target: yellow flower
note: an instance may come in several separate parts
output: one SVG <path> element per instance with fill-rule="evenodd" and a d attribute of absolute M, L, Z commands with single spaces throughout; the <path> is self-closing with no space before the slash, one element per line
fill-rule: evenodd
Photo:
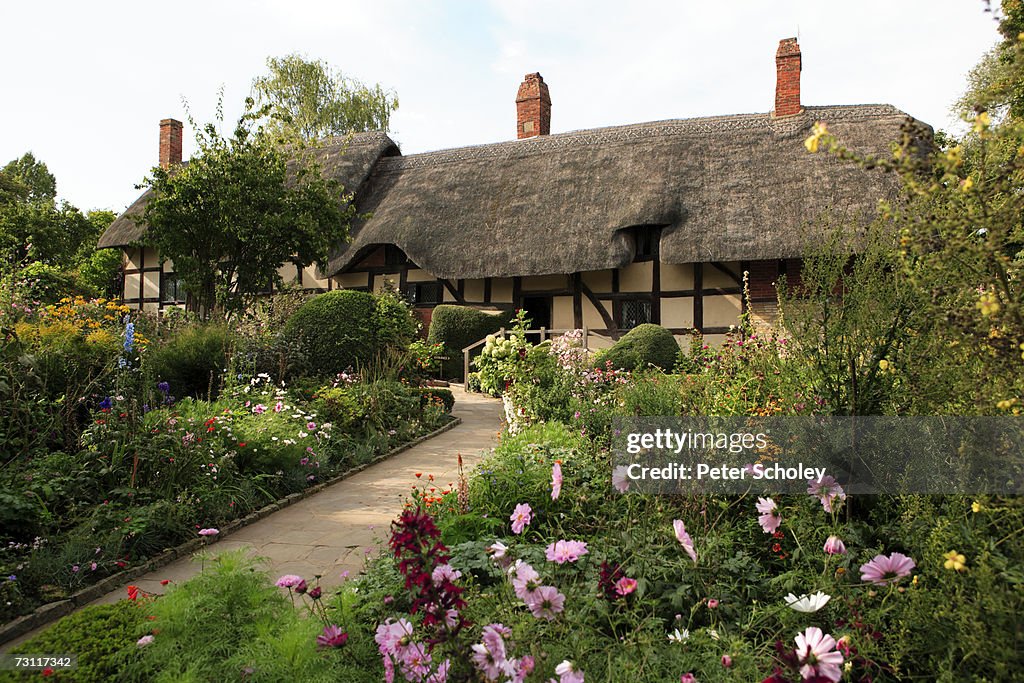
<path fill-rule="evenodd" d="M 822 138 L 828 134 L 826 126 L 821 122 L 816 122 L 812 129 L 812 135 L 805 140 L 805 146 L 809 152 L 814 153 L 818 152 L 820 144 Z"/>
<path fill-rule="evenodd" d="M 989 127 L 991 123 L 990 117 L 987 112 L 983 111 L 978 114 L 975 118 L 974 127 L 973 126 L 974 132 L 980 133 Z"/>
<path fill-rule="evenodd" d="M 879 361 L 878 365 L 879 369 L 883 371 L 883 372 L 887 371 L 889 367 L 889 363 L 887 359 L 883 359 Z"/>
<path fill-rule="evenodd" d="M 983 316 L 989 316 L 993 315 L 999 311 L 1001 307 L 994 293 L 992 292 L 983 292 L 979 297 L 979 301 L 975 304 Z"/>
<path fill-rule="evenodd" d="M 966 568 L 966 559 L 964 555 L 960 554 L 955 550 L 951 550 L 943 556 L 947 559 L 944 563 L 944 567 L 949 570 L 954 570 L 960 572 L 964 571 Z"/>
<path fill-rule="evenodd" d="M 918 584 L 918 575 L 914 575 L 912 581 L 912 585 L 917 586 Z"/>
<path fill-rule="evenodd" d="M 982 506 L 980 502 L 976 501 L 973 501 L 971 507 L 973 513 L 977 513 L 981 511 L 982 510 Z"/>
<path fill-rule="evenodd" d="M 968 176 L 968 177 L 961 181 L 960 186 L 961 190 L 966 193 L 973 187 L 973 182 L 972 178 Z"/>

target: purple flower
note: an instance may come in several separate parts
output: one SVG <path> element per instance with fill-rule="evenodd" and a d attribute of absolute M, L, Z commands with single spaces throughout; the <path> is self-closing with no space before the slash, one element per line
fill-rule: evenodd
<path fill-rule="evenodd" d="M 104 412 L 112 410 L 112 398 L 108 396 L 100 402 L 99 407 Z"/>
<path fill-rule="evenodd" d="M 916 565 L 912 559 L 898 552 L 894 552 L 888 557 L 880 554 L 860 567 L 862 580 L 881 586 L 885 586 L 909 575 Z"/>
<path fill-rule="evenodd" d="M 684 548 L 684 549 L 690 556 L 695 563 L 697 562 L 697 556 L 693 542 L 686 530 L 684 522 L 681 520 L 674 520 L 673 524 L 676 538 Z"/>
<path fill-rule="evenodd" d="M 343 631 L 339 626 L 333 625 L 324 626 L 323 633 L 316 638 L 317 645 L 324 648 L 333 647 L 341 647 L 348 641 L 348 634 Z"/>
<path fill-rule="evenodd" d="M 168 382 L 164 381 L 160 381 L 157 385 L 158 390 L 165 395 L 165 396 L 169 394 L 170 387 Z"/>
<path fill-rule="evenodd" d="M 302 577 L 295 575 L 283 575 L 277 579 L 276 584 L 278 587 L 291 588 L 298 585 L 303 582 Z"/>
<path fill-rule="evenodd" d="M 559 592 L 556 587 L 548 586 L 542 586 L 530 594 L 526 602 L 527 606 L 535 618 L 543 618 L 550 621 L 554 619 L 556 615 L 562 612 L 564 608 L 565 595 Z"/>

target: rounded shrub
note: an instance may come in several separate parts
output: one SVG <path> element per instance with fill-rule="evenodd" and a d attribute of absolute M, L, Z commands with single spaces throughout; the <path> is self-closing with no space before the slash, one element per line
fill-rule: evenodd
<path fill-rule="evenodd" d="M 439 343 L 443 345 L 443 354 L 449 358 L 442 367 L 442 375 L 462 379 L 463 367 L 462 349 L 471 344 L 499 331 L 503 327 L 508 328 L 512 326 L 512 312 L 490 313 L 463 306 L 447 305 L 439 305 L 434 309 L 428 334 L 428 343 Z"/>
<path fill-rule="evenodd" d="M 601 356 L 603 362 L 611 361 L 613 367 L 630 371 L 655 366 L 667 372 L 671 372 L 678 356 L 679 346 L 669 329 L 653 324 L 642 324 L 629 331 Z"/>
<path fill-rule="evenodd" d="M 386 289 L 374 296 L 375 306 L 373 325 L 377 344 L 382 350 L 388 348 L 404 349 L 417 338 L 420 326 L 418 320 L 413 316 L 411 307 L 394 289 Z"/>
<path fill-rule="evenodd" d="M 308 375 L 331 376 L 363 365 L 373 358 L 377 347 L 376 318 L 376 301 L 370 293 L 351 290 L 338 290 L 318 295 L 301 306 L 289 319 L 285 328 L 286 337 L 300 344 L 306 351 Z"/>

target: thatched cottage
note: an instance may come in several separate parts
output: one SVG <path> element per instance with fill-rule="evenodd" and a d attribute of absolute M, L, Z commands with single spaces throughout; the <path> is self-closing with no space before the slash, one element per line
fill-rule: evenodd
<path fill-rule="evenodd" d="M 803 144 L 815 122 L 822 121 L 854 150 L 886 156 L 909 116 L 889 105 L 802 107 L 800 101 L 801 52 L 795 38 L 781 41 L 776 56 L 778 79 L 773 112 L 654 122 L 554 134 L 550 133 L 551 97 L 540 73 L 528 74 L 517 92 L 517 140 L 404 156 L 385 133 L 368 133 L 330 142 L 325 148 L 329 171 L 355 192 L 357 208 L 371 217 L 353 227 L 351 243 L 340 246 L 325 272 L 282 265 L 282 277 L 316 289 L 352 288 L 378 290 L 389 280 L 406 294 L 426 321 L 435 304 L 452 303 L 488 309 L 526 308 L 536 327 L 563 329 L 586 327 L 611 338 L 643 322 L 659 323 L 681 336 L 695 329 L 709 335 L 723 334 L 743 310 L 742 281 L 747 272 L 754 315 L 771 318 L 775 306 L 774 282 L 780 273 L 797 274 L 812 223 L 825 209 L 864 216 L 874 213 L 879 198 L 893 195 L 893 178 L 820 155 L 809 155 Z M 99 246 L 125 250 L 124 299 L 128 305 L 152 310 L 183 302 L 171 264 L 141 244 L 146 229 L 134 221 L 148 198 L 144 194 L 104 233 Z M 161 121 L 161 164 L 181 163 L 181 123 Z"/>

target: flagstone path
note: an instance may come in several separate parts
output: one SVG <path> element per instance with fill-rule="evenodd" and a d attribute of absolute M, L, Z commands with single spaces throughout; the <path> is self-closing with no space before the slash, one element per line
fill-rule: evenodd
<path fill-rule="evenodd" d="M 363 567 L 365 558 L 377 547 L 407 499 L 414 484 L 429 485 L 428 475 L 434 474 L 434 483 L 441 488 L 458 481 L 457 455 L 462 453 L 466 475 L 479 461 L 483 453 L 496 445 L 502 414 L 502 402 L 479 394 L 468 393 L 453 384 L 452 389 L 456 399 L 453 414 L 463 419 L 460 425 L 328 487 L 322 491 L 240 529 L 211 544 L 207 550 L 211 554 L 238 548 L 248 548 L 252 554 L 267 559 L 267 567 L 272 575 L 297 574 L 310 579 L 318 573 L 322 576 L 321 583 L 326 589 L 340 583 L 343 571 L 355 576 Z M 202 565 L 190 557 L 184 557 L 130 582 L 89 604 L 114 602 L 126 596 L 126 587 L 129 583 L 151 593 L 164 593 L 163 579 L 181 583 L 200 571 Z M 34 634 L 28 634 L 3 646 L 7 649 Z"/>

